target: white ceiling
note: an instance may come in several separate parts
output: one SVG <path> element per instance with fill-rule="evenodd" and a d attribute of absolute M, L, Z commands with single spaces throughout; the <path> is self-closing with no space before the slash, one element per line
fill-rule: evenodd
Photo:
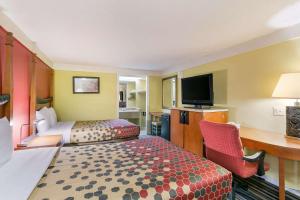
<path fill-rule="evenodd" d="M 0 4 L 5 14 L 13 20 L 16 24 L 31 40 L 35 41 L 37 45 L 56 65 L 65 64 L 87 66 L 112 67 L 145 70 L 163 71 L 173 68 L 191 65 L 201 61 L 202 57 L 271 33 L 279 29 L 300 23 L 299 1 L 293 0 L 9 0 L 0 0 Z"/>

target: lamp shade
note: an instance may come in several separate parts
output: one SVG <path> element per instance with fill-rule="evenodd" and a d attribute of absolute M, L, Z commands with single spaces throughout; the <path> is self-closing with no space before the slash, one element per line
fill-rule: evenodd
<path fill-rule="evenodd" d="M 279 80 L 273 92 L 272 97 L 276 98 L 293 99 L 300 99 L 300 73 L 287 73 L 281 75 Z"/>

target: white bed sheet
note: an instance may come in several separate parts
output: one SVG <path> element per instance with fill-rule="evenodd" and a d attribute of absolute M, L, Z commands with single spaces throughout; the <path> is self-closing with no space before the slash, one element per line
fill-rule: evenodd
<path fill-rule="evenodd" d="M 25 150 L 15 151 L 10 161 L 1 167 L 0 168 L 0 199 L 11 200 L 26 200 L 30 195 L 47 169 L 56 153 L 59 147 L 50 147 L 48 148 L 41 148 Z"/>
<path fill-rule="evenodd" d="M 66 143 L 70 143 L 70 140 L 71 130 L 73 127 L 75 123 L 75 121 L 70 121 L 66 122 L 59 122 L 53 127 L 52 127 L 45 132 L 39 133 L 37 134 L 41 136 L 46 135 L 56 135 L 61 134 L 63 137 L 63 142 Z"/>

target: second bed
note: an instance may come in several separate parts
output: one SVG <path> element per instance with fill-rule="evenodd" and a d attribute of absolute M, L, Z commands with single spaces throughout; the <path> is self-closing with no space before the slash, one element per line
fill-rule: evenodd
<path fill-rule="evenodd" d="M 46 131 L 38 133 L 39 136 L 48 135 L 54 135 L 61 134 L 63 137 L 64 143 L 79 143 L 96 142 L 128 138 L 135 138 L 139 136 L 140 132 L 140 127 L 126 120 L 122 119 L 116 119 L 112 120 L 101 120 L 87 121 L 57 122 L 57 124 Z"/>

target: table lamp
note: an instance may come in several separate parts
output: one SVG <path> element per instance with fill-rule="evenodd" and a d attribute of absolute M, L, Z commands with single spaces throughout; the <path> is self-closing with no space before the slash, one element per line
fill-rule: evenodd
<path fill-rule="evenodd" d="M 289 99 L 295 99 L 295 103 L 294 106 L 287 106 L 286 109 L 286 132 L 287 136 L 290 136 L 300 138 L 300 101 L 299 103 L 300 95 L 300 73 L 286 73 L 281 75 L 279 80 L 273 92 L 272 97 L 276 98 Z"/>

